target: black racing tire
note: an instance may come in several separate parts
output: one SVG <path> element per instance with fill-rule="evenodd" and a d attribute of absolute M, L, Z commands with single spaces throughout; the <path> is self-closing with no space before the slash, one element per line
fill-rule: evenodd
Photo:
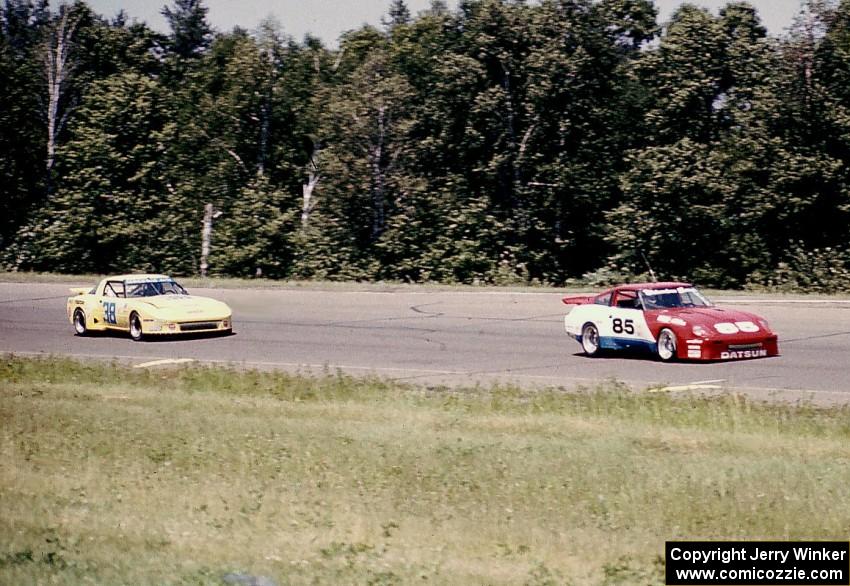
<path fill-rule="evenodd" d="M 582 326 L 582 337 L 581 346 L 586 356 L 593 357 L 598 356 L 601 352 L 599 332 L 597 326 L 590 321 Z"/>
<path fill-rule="evenodd" d="M 129 318 L 129 331 L 131 338 L 135 341 L 141 341 L 144 337 L 142 329 L 142 323 L 141 319 L 137 313 L 133 311 Z"/>
<path fill-rule="evenodd" d="M 81 309 L 77 308 L 74 312 L 73 317 L 73 322 L 74 328 L 76 335 L 81 336 L 85 336 L 89 334 L 89 330 L 87 328 L 85 312 Z"/>
<path fill-rule="evenodd" d="M 657 341 L 657 354 L 660 360 L 664 362 L 671 362 L 676 360 L 677 356 L 678 341 L 674 332 L 668 328 L 663 328 L 659 333 Z"/>

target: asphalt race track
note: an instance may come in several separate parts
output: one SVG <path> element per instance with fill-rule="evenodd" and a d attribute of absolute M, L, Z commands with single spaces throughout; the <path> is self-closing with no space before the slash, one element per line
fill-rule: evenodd
<path fill-rule="evenodd" d="M 616 378 L 636 389 L 660 388 L 665 392 L 720 392 L 734 388 L 762 398 L 811 401 L 815 403 L 850 403 L 850 301 L 797 302 L 772 299 L 768 302 L 715 299 L 717 305 L 744 308 L 766 317 L 780 336 L 780 357 L 736 362 L 666 364 L 642 356 L 589 358 L 582 355 L 578 344 L 563 333 L 562 319 L 566 308 L 557 293 L 481 291 L 436 291 L 426 288 L 381 292 L 298 289 L 195 289 L 190 292 L 223 300 L 234 309 L 234 335 L 227 337 L 174 339 L 134 342 L 127 335 L 105 334 L 82 338 L 75 336 L 64 310 L 69 287 L 91 284 L 70 282 L 65 284 L 0 283 L 0 353 L 70 355 L 85 358 L 115 358 L 135 365 L 162 359 L 189 359 L 306 372 L 341 370 L 351 374 L 368 374 L 424 384 L 469 384 L 508 381 L 530 386 L 556 385 L 571 388 Z"/>

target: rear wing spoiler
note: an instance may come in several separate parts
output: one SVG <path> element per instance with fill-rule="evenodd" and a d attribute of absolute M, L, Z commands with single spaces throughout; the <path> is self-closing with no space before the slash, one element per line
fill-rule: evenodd
<path fill-rule="evenodd" d="M 569 305 L 575 305 L 592 304 L 596 296 L 590 295 L 583 295 L 581 296 L 567 296 L 562 298 L 562 303 Z"/>
<path fill-rule="evenodd" d="M 75 288 L 70 288 L 70 292 L 74 295 L 83 295 L 89 293 L 90 290 L 91 292 L 91 287 L 77 287 Z"/>

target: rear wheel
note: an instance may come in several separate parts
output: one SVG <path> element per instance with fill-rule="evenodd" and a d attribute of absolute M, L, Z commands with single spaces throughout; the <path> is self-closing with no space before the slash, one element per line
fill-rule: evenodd
<path fill-rule="evenodd" d="M 130 328 L 129 330 L 131 338 L 135 341 L 139 341 L 142 340 L 143 336 L 141 320 L 137 313 L 132 313 L 130 317 Z"/>
<path fill-rule="evenodd" d="M 582 329 L 582 340 L 581 344 L 584 351 L 587 356 L 595 356 L 599 354 L 600 350 L 600 342 L 598 328 L 592 323 L 586 323 Z"/>
<path fill-rule="evenodd" d="M 73 322 L 74 329 L 77 335 L 84 336 L 88 333 L 85 315 L 82 309 L 76 309 L 74 313 Z"/>
<path fill-rule="evenodd" d="M 659 334 L 657 341 L 657 351 L 659 358 L 663 361 L 668 362 L 674 360 L 677 355 L 677 341 L 676 336 L 669 328 L 663 328 Z"/>

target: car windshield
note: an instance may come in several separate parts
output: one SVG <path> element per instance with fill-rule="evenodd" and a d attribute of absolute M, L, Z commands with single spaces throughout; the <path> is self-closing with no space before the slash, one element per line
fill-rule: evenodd
<path fill-rule="evenodd" d="M 646 289 L 641 291 L 640 295 L 645 309 L 687 308 L 688 307 L 709 307 L 713 304 L 698 291 L 694 288 L 690 287 L 677 287 L 679 288 L 657 289 Z"/>
<path fill-rule="evenodd" d="M 182 286 L 172 279 L 146 279 L 135 281 L 128 280 L 126 283 L 126 296 L 129 298 L 148 297 L 162 295 L 187 295 L 188 293 Z"/>

